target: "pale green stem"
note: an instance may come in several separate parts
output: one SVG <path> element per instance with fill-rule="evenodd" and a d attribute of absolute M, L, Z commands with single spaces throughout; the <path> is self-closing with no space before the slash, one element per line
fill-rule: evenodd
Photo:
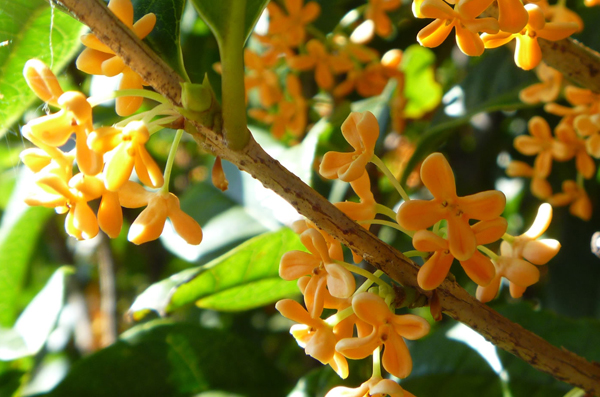
<path fill-rule="evenodd" d="M 376 377 L 381 378 L 381 356 L 380 351 L 381 347 L 379 346 L 374 350 L 373 355 L 373 370 L 372 377 Z"/>
<path fill-rule="evenodd" d="M 584 181 L 585 179 L 583 175 L 579 172 L 577 172 L 576 182 L 579 187 L 584 188 Z"/>
<path fill-rule="evenodd" d="M 222 105 L 223 127 L 227 143 L 230 149 L 237 151 L 243 149 L 249 141 L 250 137 L 247 127 L 244 76 L 244 54 L 243 50 L 245 37 L 245 22 L 246 0 L 236 0 L 235 7 L 229 7 L 229 20 L 224 37 L 218 40 L 221 57 L 222 73 Z"/>
<path fill-rule="evenodd" d="M 506 241 L 510 243 L 512 243 L 515 239 L 516 237 L 511 235 L 507 233 L 506 233 L 502 236 L 502 240 Z"/>
<path fill-rule="evenodd" d="M 423 252 L 416 250 L 413 250 L 409 251 L 403 252 L 403 256 L 404 255 L 407 257 L 425 257 L 429 254 L 427 252 Z"/>
<path fill-rule="evenodd" d="M 439 221 L 434 224 L 433 231 L 434 234 L 439 235 L 441 225 L 441 221 Z"/>
<path fill-rule="evenodd" d="M 170 149 L 164 174 L 164 183 L 161 189 L 161 193 L 169 193 L 169 188 L 170 178 L 173 164 L 177 149 L 184 130 L 179 128 L 176 133 Z"/>
<path fill-rule="evenodd" d="M 396 212 L 395 212 L 387 206 L 377 203 L 376 206 L 376 212 L 383 215 L 390 217 L 392 219 L 396 219 Z"/>
<path fill-rule="evenodd" d="M 563 396 L 565 397 L 584 397 L 586 394 L 587 393 L 583 390 L 577 387 L 571 389 L 568 393 Z"/>
<path fill-rule="evenodd" d="M 356 222 L 362 225 L 367 224 L 377 224 L 391 227 L 396 229 L 406 234 L 411 237 L 414 235 L 414 231 L 409 231 L 403 228 L 398 224 L 394 222 L 376 219 L 371 219 L 373 220 L 366 220 L 358 221 Z"/>
<path fill-rule="evenodd" d="M 374 276 L 374 274 L 366 270 L 355 265 L 350 264 L 342 261 L 335 260 L 335 264 L 336 263 L 342 266 L 348 270 L 352 272 L 360 275 L 366 278 L 372 282 L 390 288 L 389 284 L 382 280 L 378 277 Z"/>
<path fill-rule="evenodd" d="M 160 94 L 156 92 L 148 90 L 140 89 L 124 89 L 122 90 L 117 90 L 106 96 L 98 97 L 92 97 L 88 98 L 88 103 L 93 107 L 94 107 L 102 103 L 119 97 L 132 96 L 141 97 L 153 100 L 158 102 L 162 104 L 170 104 L 169 100 L 164 97 Z"/>
<path fill-rule="evenodd" d="M 350 304 L 350 306 L 335 314 L 331 316 L 324 320 L 329 326 L 333 327 L 345 319 L 353 314 L 354 314 L 353 308 Z"/>
<path fill-rule="evenodd" d="M 378 156 L 374 155 L 373 156 L 370 161 L 377 166 L 384 174 L 389 180 L 398 192 L 404 201 L 411 201 L 408 195 L 395 177 L 384 163 Z"/>
<path fill-rule="evenodd" d="M 369 279 L 367 279 L 355 292 L 353 295 L 357 295 L 358 294 L 366 291 L 372 286 L 373 282 Z M 380 270 L 378 270 L 373 273 L 374 276 L 379 278 L 380 276 L 384 274 L 384 272 Z"/>
<path fill-rule="evenodd" d="M 163 112 L 163 110 L 167 110 L 170 106 L 165 104 L 161 104 L 157 106 L 156 106 L 152 109 L 146 112 L 143 118 L 142 117 L 142 121 L 148 125 L 152 120 L 155 117 Z"/>
<path fill-rule="evenodd" d="M 487 255 L 490 259 L 495 260 L 497 260 L 499 256 L 488 248 L 482 245 L 479 245 L 477 248 L 482 252 Z"/>
<path fill-rule="evenodd" d="M 167 125 L 175 121 L 181 117 L 182 116 L 178 115 L 176 116 L 169 116 L 161 118 L 150 123 L 147 127 L 149 131 L 149 134 L 152 135 L 158 131 L 162 130 L 162 129 L 166 128 L 165 125 Z"/>

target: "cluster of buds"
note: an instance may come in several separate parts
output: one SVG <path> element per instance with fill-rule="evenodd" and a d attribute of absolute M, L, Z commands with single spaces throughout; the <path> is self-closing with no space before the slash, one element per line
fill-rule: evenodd
<path fill-rule="evenodd" d="M 413 12 L 416 18 L 427 18 L 435 19 L 418 33 L 417 38 L 420 44 L 426 47 L 437 47 L 447 38 L 454 27 L 456 31 L 456 41 L 459 48 L 464 54 L 471 56 L 480 56 L 486 48 L 496 48 L 516 39 L 517 43 L 514 57 L 516 65 L 525 70 L 531 70 L 541 62 L 542 54 L 537 39 L 541 38 L 552 41 L 564 39 L 581 29 L 581 24 L 563 17 L 568 10 L 563 6 L 563 10 L 549 9 L 547 5 L 530 3 L 525 5 L 517 0 L 498 0 L 498 18 L 488 17 L 480 17 L 492 4 L 494 0 L 461 0 L 444 2 L 444 0 L 413 0 Z"/>
<path fill-rule="evenodd" d="M 202 230 L 196 221 L 180 209 L 179 199 L 168 191 L 168 173 L 164 177 L 160 168 L 144 146 L 151 134 L 163 128 L 159 123 L 169 123 L 180 116 L 165 104 L 148 119 L 146 112 L 126 121 L 121 125 L 94 127 L 92 115 L 92 105 L 94 101 L 75 91 L 63 91 L 54 74 L 43 62 L 34 59 L 25 63 L 24 74 L 26 81 L 39 98 L 60 111 L 31 120 L 22 129 L 22 135 L 37 147 L 23 150 L 21 157 L 24 164 L 35 173 L 35 184 L 25 201 L 30 205 L 55 208 L 58 213 L 67 213 L 65 227 L 68 234 L 78 239 L 89 239 L 95 237 L 101 230 L 114 239 L 121 233 L 123 221 L 122 207 L 131 208 L 146 207 L 131 225 L 127 239 L 137 244 L 157 239 L 162 233 L 166 220 L 170 219 L 176 231 L 190 244 L 199 244 L 202 238 Z M 92 209 L 90 202 L 100 199 L 96 214 Z M 64 152 L 74 135 L 74 149 Z M 134 169 L 140 184 L 130 180 Z M 157 120 L 150 120 L 155 115 L 167 116 Z M 142 184 L 152 189 L 148 191 Z"/>
<path fill-rule="evenodd" d="M 405 256 L 418 256 L 426 258 L 418 273 L 417 280 L 420 289 L 427 291 L 436 289 L 445 279 L 455 258 L 478 287 L 477 297 L 486 303 L 497 295 L 502 278 L 509 279 L 511 296 L 518 298 L 530 286 L 539 280 L 540 274 L 535 265 L 543 265 L 556 255 L 560 247 L 559 241 L 539 238 L 549 226 L 552 212 L 550 204 L 543 204 L 531 230 L 517 237 L 506 234 L 508 223 L 501 215 L 506 204 L 503 192 L 492 190 L 461 197 L 457 195 L 454 174 L 448 162 L 441 153 L 433 153 L 424 160 L 420 172 L 421 180 L 434 198 L 430 200 L 411 199 L 379 158 L 374 154 L 375 144 L 379 135 L 379 121 L 369 112 L 352 112 L 342 126 L 342 134 L 354 151 L 348 152 L 329 152 L 324 155 L 319 171 L 323 177 L 349 182 L 360 201 L 334 203 L 340 210 L 366 228 L 375 223 L 392 227 L 412 237 L 414 251 L 405 252 Z M 306 220 L 294 224 L 302 242 L 309 252 L 293 251 L 283 255 L 280 265 L 280 276 L 287 280 L 297 280 L 304 297 L 305 308 L 293 300 L 281 300 L 276 307 L 286 317 L 301 324 L 292 326 L 291 332 L 307 354 L 330 366 L 344 379 L 348 374 L 347 359 L 361 359 L 373 354 L 373 377 L 356 389 L 335 388 L 326 396 L 411 395 L 394 382 L 381 376 L 380 366 L 399 379 L 408 376 L 411 368 L 411 359 L 403 339 L 418 339 L 427 333 L 429 324 L 415 315 L 397 315 L 395 311 L 398 300 L 392 287 L 381 279 L 382 271 L 371 273 L 358 266 L 362 258 L 353 252 L 354 264 L 345 262 L 341 243 Z M 404 201 L 396 212 L 376 202 L 370 188 L 370 179 L 365 167 L 372 162 L 388 177 Z M 486 246 L 503 239 L 499 256 Z M 365 277 L 367 281 L 357 289 L 353 273 Z M 338 311 L 328 318 L 321 318 L 324 308 Z M 375 218 L 378 214 L 388 217 L 390 221 Z"/>
<path fill-rule="evenodd" d="M 568 85 L 564 88 L 564 97 L 571 106 L 566 106 L 555 103 L 563 89 L 564 78 L 561 73 L 541 63 L 536 72 L 541 81 L 521 91 L 521 100 L 529 104 L 545 103 L 544 111 L 562 118 L 552 131 L 548 122 L 540 116 L 533 117 L 528 124 L 529 135 L 515 137 L 514 145 L 518 152 L 528 156 L 536 156 L 533 166 L 521 161 L 513 161 L 508 165 L 507 172 L 508 176 L 531 178 L 531 191 L 534 196 L 547 201 L 554 206 L 569 206 L 570 213 L 586 221 L 592 217 L 592 203 L 585 189 L 584 181 L 593 178 L 597 169 L 595 159 L 600 159 L 600 97 L 590 90 Z M 564 162 L 572 160 L 575 162 L 576 177 L 562 181 L 562 191 L 554 193 L 548 178 L 551 174 L 553 161 Z"/>
<path fill-rule="evenodd" d="M 303 0 L 286 0 L 283 7 L 271 1 L 267 6 L 269 17 L 269 32 L 264 35 L 253 34 L 259 51 L 245 49 L 245 62 L 247 69 L 245 84 L 247 96 L 256 91 L 257 105 L 249 110 L 249 115 L 256 120 L 271 126 L 271 133 L 276 137 L 296 144 L 305 133 L 309 124 L 308 115 L 310 99 L 300 86 L 299 72 L 314 71 L 314 79 L 320 91 L 327 94 L 332 100 L 339 101 L 355 91 L 362 97 L 371 97 L 381 94 L 390 79 L 403 80 L 403 74 L 398 70 L 403 53 L 399 50 L 390 50 L 381 57 L 377 51 L 364 45 L 365 39 L 358 43 L 341 30 L 334 35 L 328 36 L 322 35 L 310 24 L 317 19 L 321 10 L 319 4 L 313 1 L 303 4 Z M 385 11 L 399 7 L 400 2 L 395 0 L 371 0 L 364 12 L 365 20 L 373 27 L 372 31 L 386 37 L 392 34 L 392 25 Z M 323 106 L 314 106 L 321 114 L 328 114 Z M 402 107 L 403 101 L 395 101 Z M 402 112 L 396 112 L 399 118 Z"/>

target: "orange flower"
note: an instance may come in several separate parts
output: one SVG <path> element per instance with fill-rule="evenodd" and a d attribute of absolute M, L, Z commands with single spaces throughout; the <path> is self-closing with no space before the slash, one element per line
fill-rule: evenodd
<path fill-rule="evenodd" d="M 289 251 L 282 256 L 279 271 L 280 277 L 286 280 L 295 280 L 301 277 L 311 276 L 304 292 L 306 306 L 314 319 L 321 315 L 324 305 L 326 287 L 332 296 L 342 298 L 350 297 L 355 289 L 355 280 L 352 274 L 342 266 L 335 263 L 330 257 L 324 237 L 316 229 L 310 228 L 301 234 L 300 239 L 304 246 L 308 249 L 310 253 L 302 251 Z"/>
<path fill-rule="evenodd" d="M 580 136 L 586 137 L 586 142 L 585 142 L 587 151 L 590 155 L 596 158 L 600 158 L 600 114 L 595 114 L 590 116 L 584 115 L 577 116 L 574 120 L 574 126 Z"/>
<path fill-rule="evenodd" d="M 541 173 L 526 163 L 519 161 L 511 161 L 506 170 L 507 175 L 511 177 L 523 177 L 532 178 L 530 189 L 533 195 L 538 198 L 544 200 L 552 195 L 552 188 L 546 177 L 539 175 Z"/>
<path fill-rule="evenodd" d="M 515 53 L 515 62 L 517 66 L 525 70 L 530 70 L 536 67 L 542 59 L 542 55 L 541 50 L 537 41 L 537 37 L 552 41 L 561 40 L 569 36 L 578 30 L 578 24 L 571 22 L 546 22 L 542 9 L 538 6 L 534 4 L 527 4 L 525 7 L 529 15 L 528 23 L 523 30 L 517 33 L 504 32 L 504 31 L 494 34 L 485 33 L 481 36 L 486 48 L 495 48 L 505 44 L 516 38 L 517 42 Z"/>
<path fill-rule="evenodd" d="M 541 82 L 532 85 L 521 90 L 519 94 L 520 100 L 525 103 L 532 104 L 542 102 L 546 103 L 551 102 L 557 99 L 561 89 L 563 80 L 563 74 L 560 72 L 548 66 L 542 61 L 536 68 L 536 73 Z"/>
<path fill-rule="evenodd" d="M 120 57 L 116 56 L 114 52 L 100 41 L 95 35 L 90 33 L 81 37 L 81 41 L 87 48 L 81 53 L 76 62 L 77 68 L 85 73 L 112 77 L 122 73 L 123 75 L 118 89 L 143 89 L 144 82 L 140 76 L 129 68 Z M 108 8 L 128 27 L 132 29 L 138 38 L 143 39 L 152 31 L 156 22 L 156 16 L 150 12 L 133 24 L 133 6 L 130 0 L 109 0 Z M 120 97 L 116 99 L 116 111 L 119 116 L 128 116 L 138 110 L 142 103 L 143 97 Z"/>
<path fill-rule="evenodd" d="M 553 103 L 549 103 L 544 106 L 544 110 L 549 113 L 566 118 L 567 119 L 562 121 L 568 121 L 580 115 L 590 115 L 600 112 L 600 96 L 590 90 L 569 85 L 565 89 L 565 99 L 574 107 L 568 107 Z"/>
<path fill-rule="evenodd" d="M 366 97 L 378 96 L 382 93 L 390 78 L 399 77 L 402 73 L 398 70 L 402 57 L 402 52 L 399 50 L 390 50 L 382 57 L 381 61 L 370 62 L 364 69 L 354 69 L 349 72 L 345 80 L 334 89 L 333 95 L 337 97 L 341 97 L 349 95 L 355 87 L 359 95 Z"/>
<path fill-rule="evenodd" d="M 484 303 L 493 299 L 497 294 L 502 277 L 508 279 L 510 283 L 510 293 L 513 298 L 521 297 L 526 288 L 539 280 L 539 270 L 531 264 L 540 265 L 545 264 L 557 254 L 561 246 L 557 240 L 551 239 L 537 239 L 547 230 L 552 218 L 552 207 L 546 203 L 540 206 L 534 223 L 526 233 L 516 237 L 511 241 L 503 241 L 500 248 L 501 254 L 494 262 L 496 269 L 496 275 L 489 285 L 484 287 L 480 286 L 477 289 L 477 298 Z"/>
<path fill-rule="evenodd" d="M 369 0 L 364 13 L 365 21 L 355 29 L 351 36 L 351 40 L 356 43 L 367 43 L 372 39 L 375 32 L 379 37 L 388 38 L 393 34 L 393 26 L 391 21 L 386 12 L 392 11 L 401 5 L 401 0 Z"/>
<path fill-rule="evenodd" d="M 248 71 L 245 77 L 245 88 L 247 92 L 254 88 L 258 88 L 260 103 L 265 107 L 269 107 L 276 103 L 281 99 L 282 95 L 277 75 L 274 70 L 270 69 L 274 63 L 268 63 L 266 59 L 246 48 L 244 54 L 245 65 Z"/>
<path fill-rule="evenodd" d="M 141 121 L 131 121 L 125 128 L 109 127 L 101 127 L 91 133 L 88 139 L 89 146 L 95 151 L 99 153 L 111 152 L 106 163 L 105 173 L 106 187 L 112 191 L 116 191 L 128 181 L 134 168 L 138 177 L 145 185 L 155 188 L 162 187 L 164 179 L 160 169 L 145 147 L 150 135 L 145 123 Z"/>
<path fill-rule="evenodd" d="M 596 170 L 596 166 L 594 161 L 587 152 L 585 138 L 579 137 L 571 123 L 564 122 L 558 125 L 555 130 L 556 137 L 568 147 L 571 153 L 571 156 L 575 156 L 576 168 L 580 174 L 584 175 L 584 178 L 589 179 L 593 177 Z"/>
<path fill-rule="evenodd" d="M 348 153 L 334 152 L 329 152 L 325 154 L 321 163 L 319 171 L 322 176 L 328 179 L 339 179 L 346 182 L 351 182 L 361 177 L 374 154 L 375 145 L 379 135 L 379 125 L 374 115 L 371 112 L 367 111 L 363 113 L 352 112 L 344 122 L 341 127 L 342 133 L 347 141 L 356 151 Z"/>
<path fill-rule="evenodd" d="M 336 74 L 348 71 L 354 66 L 351 60 L 344 54 L 340 55 L 336 55 L 328 53 L 323 44 L 316 39 L 312 39 L 307 43 L 306 48 L 308 54 L 304 55 L 300 55 L 288 58 L 288 63 L 291 69 L 304 71 L 314 69 L 315 71 L 315 80 L 320 88 L 327 90 L 331 89 L 334 84 L 334 79 L 333 74 Z"/>
<path fill-rule="evenodd" d="M 276 303 L 275 307 L 283 316 L 299 323 L 291 327 L 290 332 L 294 337 L 299 345 L 305 349 L 306 354 L 318 360 L 325 365 L 329 364 L 338 374 L 341 377 L 345 379 L 348 375 L 348 363 L 344 356 L 335 350 L 337 339 L 332 327 L 323 320 L 319 318 L 312 317 L 299 303 L 290 299 L 285 299 Z"/>
<path fill-rule="evenodd" d="M 23 73 L 26 81 L 31 90 L 43 101 L 48 103 L 58 108 L 58 98 L 64 93 L 55 75 L 46 64 L 39 60 L 35 59 L 29 59 L 24 66 Z"/>
<path fill-rule="evenodd" d="M 489 5 L 489 0 L 473 0 L 465 3 L 465 7 L 461 9 L 461 2 L 454 9 L 442 0 L 425 0 L 421 2 L 419 10 L 415 15 L 420 18 L 431 18 L 436 19 L 420 31 L 417 36 L 417 39 L 422 46 L 431 48 L 439 46 L 448 36 L 454 27 L 456 30 L 456 42 L 461 51 L 467 55 L 472 56 L 478 56 L 482 54 L 484 50 L 484 45 L 477 32 L 497 33 L 499 29 L 497 20 L 490 18 L 482 18 L 476 19 Z"/>
<path fill-rule="evenodd" d="M 454 258 L 450 252 L 448 241 L 428 230 L 418 230 L 413 237 L 413 245 L 417 250 L 425 252 L 435 252 L 419 270 L 417 281 L 420 287 L 426 290 L 433 290 L 441 284 L 447 275 Z M 460 262 L 467 275 L 478 285 L 488 285 L 494 276 L 494 267 L 489 258 L 479 252 L 475 251 L 471 258 Z M 502 217 L 489 221 L 478 222 L 470 227 L 475 235 L 477 245 L 489 244 L 501 238 L 507 230 L 507 221 Z"/>
<path fill-rule="evenodd" d="M 303 6 L 303 0 L 284 0 L 285 7 L 288 13 L 286 16 L 279 6 L 274 2 L 269 2 L 267 7 L 269 12 L 269 33 L 275 35 L 280 35 L 289 46 L 296 47 L 304 42 L 306 35 L 305 26 L 316 19 L 320 12 L 320 5 L 316 2 L 312 1 Z"/>
<path fill-rule="evenodd" d="M 529 156 L 537 154 L 534 164 L 534 168 L 540 178 L 545 178 L 550 175 L 553 159 L 560 161 L 566 161 L 572 157 L 573 153 L 567 144 L 557 140 L 552 137 L 552 133 L 546 120 L 538 115 L 529 120 L 528 126 L 531 136 L 518 136 L 514 141 L 514 147 L 521 153 Z"/>
<path fill-rule="evenodd" d="M 128 235 L 128 240 L 138 245 L 150 241 L 158 239 L 162 233 L 167 218 L 170 219 L 176 232 L 189 244 L 198 245 L 202 239 L 202 231 L 200 225 L 190 216 L 183 212 L 180 208 L 179 199 L 172 193 L 168 193 L 160 191 L 154 192 L 147 191 L 140 185 L 128 180 L 118 191 L 119 199 L 123 207 L 130 208 L 136 208 L 147 206 L 136 219 L 131 226 Z"/>
<path fill-rule="evenodd" d="M 370 379 L 362 384 L 357 388 L 349 388 L 341 386 L 335 387 L 327 393 L 325 397 L 383 397 L 387 396 L 394 397 L 414 397 L 414 395 L 405 390 L 396 382 L 390 379 L 383 379 L 379 376 L 373 375 Z"/>
<path fill-rule="evenodd" d="M 426 229 L 442 219 L 446 219 L 448 226 L 448 237 L 450 253 L 460 261 L 467 261 L 476 251 L 477 243 L 474 232 L 469 225 L 469 219 L 486 220 L 492 220 L 498 218 L 505 208 L 505 197 L 503 193 L 498 191 L 486 191 L 463 197 L 458 197 L 456 193 L 454 174 L 447 161 L 441 153 L 433 153 L 426 158 L 421 167 L 421 179 L 435 198 L 429 201 L 419 200 L 412 200 L 405 202 L 401 205 L 397 215 L 397 220 L 400 226 L 408 230 L 417 230 Z"/>
<path fill-rule="evenodd" d="M 350 359 L 361 359 L 370 355 L 380 346 L 384 346 L 382 361 L 383 367 L 391 374 L 399 378 L 406 378 L 412 370 L 412 359 L 403 338 L 411 340 L 419 339 L 427 334 L 430 328 L 429 323 L 421 317 L 414 315 L 397 315 L 393 313 L 383 299 L 377 295 L 369 292 L 364 292 L 354 296 L 352 306 L 357 317 L 373 326 L 373 331 L 365 337 L 341 339 L 336 345 L 336 350 Z"/>
<path fill-rule="evenodd" d="M 572 215 L 580 218 L 585 221 L 588 221 L 592 215 L 592 203 L 588 195 L 583 186 L 578 185 L 574 180 L 567 180 L 562 182 L 562 192 L 555 194 L 548 199 L 548 202 L 553 206 L 565 206 L 570 204 L 569 211 Z"/>

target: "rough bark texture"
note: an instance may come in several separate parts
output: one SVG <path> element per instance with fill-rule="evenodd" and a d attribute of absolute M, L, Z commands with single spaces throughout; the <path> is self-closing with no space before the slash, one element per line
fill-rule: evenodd
<path fill-rule="evenodd" d="M 220 133 L 190 121 L 199 130 L 195 140 L 222 158 L 229 161 L 250 174 L 288 201 L 302 214 L 364 258 L 368 262 L 382 270 L 399 283 L 419 290 L 416 279 L 418 266 L 392 247 L 381 241 L 349 218 L 266 153 L 252 138 L 244 150 L 236 151 L 230 150 Z M 552 375 L 558 379 L 579 387 L 595 395 L 600 395 L 600 366 L 565 350 L 554 346 L 532 333 L 505 318 L 492 309 L 476 300 L 454 281 L 446 279 L 437 290 L 444 313 L 474 329 L 497 346 L 519 357 L 538 369 Z M 126 63 L 158 91 L 174 103 L 179 104 L 181 79 L 109 12 L 100 0 L 61 0 L 64 4 L 106 44 L 124 59 Z M 583 81 L 582 84 L 593 86 L 590 81 Z M 590 60 L 590 71 L 594 70 L 591 65 L 598 65 Z M 570 46 L 569 42 L 555 44 Z M 554 51 L 553 46 L 543 52 Z M 431 293 L 419 291 L 427 296 Z"/>

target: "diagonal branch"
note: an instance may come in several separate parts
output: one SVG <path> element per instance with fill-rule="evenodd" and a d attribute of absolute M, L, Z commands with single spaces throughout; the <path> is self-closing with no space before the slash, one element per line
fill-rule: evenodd
<path fill-rule="evenodd" d="M 402 285 L 413 287 L 428 296 L 430 292 L 419 290 L 416 279 L 418 266 L 392 247 L 378 239 L 344 214 L 271 157 L 252 138 L 244 150 L 236 151 L 230 150 L 219 131 L 214 131 L 190 120 L 197 129 L 196 140 L 222 158 L 229 161 L 248 173 L 288 201 L 302 214 Z M 540 370 L 548 373 L 560 380 L 582 388 L 591 393 L 600 395 L 600 367 L 572 353 L 554 346 L 532 333 L 505 318 L 492 309 L 476 300 L 454 281 L 446 279 L 437 291 L 444 312 L 474 329 L 497 346 L 515 355 Z M 144 44 L 137 39 L 120 21 L 111 14 L 100 0 L 62 0 L 69 10 L 84 23 L 107 45 L 123 58 L 127 64 L 158 91 L 174 103 L 179 104 L 181 79 Z"/>

